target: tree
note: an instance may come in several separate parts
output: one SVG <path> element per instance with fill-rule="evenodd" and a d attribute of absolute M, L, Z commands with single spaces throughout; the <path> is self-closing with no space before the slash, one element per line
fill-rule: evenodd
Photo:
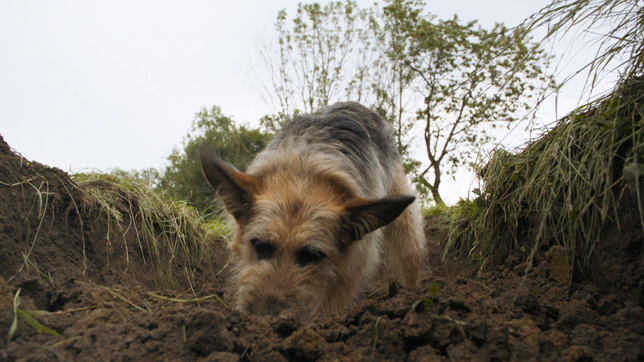
<path fill-rule="evenodd" d="M 463 25 L 455 15 L 453 19 L 435 21 L 434 17 L 421 15 L 423 3 L 419 1 L 393 0 L 384 10 L 387 19 L 405 32 L 410 42 L 405 48 L 392 49 L 390 56 L 401 60 L 416 75 L 415 90 L 422 95 L 424 104 L 417 112 L 417 121 L 422 123 L 424 144 L 429 165 L 415 174 L 415 180 L 430 190 L 436 203 L 443 203 L 439 190 L 443 174 L 452 174 L 461 166 L 471 166 L 476 153 L 495 138 L 488 130 L 517 121 L 530 107 L 529 100 L 535 96 L 539 84 L 549 85 L 552 80 L 543 74 L 542 66 L 548 61 L 542 49 L 527 36 L 527 31 L 521 27 L 511 30 L 499 23 L 491 30 L 482 29 L 474 20 Z M 431 182 L 426 179 L 431 170 L 433 175 Z"/>
<path fill-rule="evenodd" d="M 286 10 L 281 10 L 278 14 L 275 26 L 276 36 L 275 42 L 264 37 L 257 45 L 262 67 L 268 78 L 262 78 L 257 72 L 259 91 L 267 104 L 274 109 L 275 114 L 264 118 L 261 123 L 268 129 L 274 130 L 291 115 L 301 113 L 309 113 L 318 108 L 328 105 L 331 100 L 336 99 L 346 91 L 347 80 L 364 71 L 356 59 L 368 53 L 363 50 L 365 35 L 360 24 L 367 20 L 367 12 L 359 10 L 355 2 L 348 0 L 344 3 L 333 1 L 324 6 L 317 4 L 298 4 L 292 28 L 288 27 Z"/>
<path fill-rule="evenodd" d="M 489 30 L 483 29 L 474 22 L 463 24 L 455 17 L 449 20 L 438 20 L 432 15 L 424 12 L 424 2 L 414 0 L 388 0 L 386 6 L 361 10 L 350 0 L 344 3 L 332 2 L 323 7 L 317 4 L 300 5 L 291 30 L 287 26 L 285 10 L 279 13 L 276 25 L 278 47 L 265 47 L 259 52 L 272 81 L 262 89 L 280 101 L 279 113 L 264 118 L 264 124 L 275 125 L 294 113 L 311 111 L 315 108 L 343 99 L 360 101 L 375 110 L 392 123 L 397 143 L 404 160 L 405 169 L 422 193 L 431 193 L 436 203 L 443 203 L 439 190 L 443 175 L 453 174 L 459 167 L 471 167 L 475 153 L 494 139 L 488 130 L 516 121 L 529 106 L 528 101 L 539 93 L 539 83 L 550 85 L 551 79 L 543 75 L 542 67 L 549 61 L 537 44 L 532 42 L 522 27 L 511 30 L 500 24 Z M 411 158 L 410 151 L 415 127 L 420 127 L 427 160 L 423 162 Z"/>
<path fill-rule="evenodd" d="M 408 118 L 409 110 L 415 107 L 417 98 L 412 87 L 414 80 L 417 76 L 396 53 L 409 48 L 410 42 L 408 35 L 398 22 L 392 21 L 382 9 L 375 7 L 368 10 L 369 18 L 365 49 L 375 54 L 369 57 L 373 61 L 365 68 L 369 70 L 353 80 L 351 85 L 355 83 L 360 84 L 359 88 L 367 88 L 358 95 L 358 99 L 364 98 L 367 105 L 391 123 L 396 143 L 403 160 L 403 164 L 406 174 L 413 174 L 423 164 L 411 156 L 411 147 L 416 137 L 412 132 L 414 125 L 413 119 Z M 420 184 L 415 182 L 423 200 L 428 197 L 428 189 Z M 353 88 L 347 87 L 347 99 L 354 99 Z M 407 14 L 413 17 L 417 18 L 421 12 Z"/>
<path fill-rule="evenodd" d="M 202 173 L 198 153 L 202 147 L 212 150 L 215 154 L 242 171 L 251 163 L 257 153 L 264 149 L 272 135 L 256 129 L 252 129 L 245 126 L 237 126 L 231 118 L 223 115 L 219 107 L 213 106 L 210 110 L 202 109 L 197 115 L 191 126 L 190 130 L 183 141 L 183 150 L 174 149 L 168 159 L 169 164 L 162 173 L 157 187 L 170 197 L 185 200 L 200 210 L 220 211 L 221 209 L 215 201 L 215 191 L 207 182 Z"/>
<path fill-rule="evenodd" d="M 392 122 L 399 120 L 396 128 L 398 137 L 404 133 L 403 113 L 397 102 L 408 90 L 409 70 L 404 69 L 401 61 L 388 56 L 392 41 L 400 41 L 400 36 L 407 36 L 398 29 L 391 29 L 383 20 L 384 13 L 377 7 L 360 10 L 353 0 L 331 2 L 324 6 L 317 4 L 299 4 L 290 29 L 286 10 L 279 11 L 275 25 L 276 39 L 263 38 L 257 45 L 264 77 L 255 72 L 259 92 L 266 102 L 276 113 L 262 117 L 261 123 L 267 130 L 275 130 L 291 115 L 309 112 L 342 99 L 348 99 L 364 103 Z M 402 149 L 406 144 L 399 142 Z"/>

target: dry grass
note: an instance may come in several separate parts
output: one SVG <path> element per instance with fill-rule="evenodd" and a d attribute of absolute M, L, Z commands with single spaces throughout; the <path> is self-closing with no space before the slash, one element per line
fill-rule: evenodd
<path fill-rule="evenodd" d="M 209 264 L 212 259 L 213 243 L 219 233 L 226 232 L 222 227 L 216 227 L 206 222 L 199 212 L 182 201 L 168 200 L 159 193 L 151 189 L 143 182 L 125 177 L 121 177 L 100 173 L 78 173 L 71 176 L 80 189 L 100 205 L 101 211 L 107 215 L 108 225 L 107 240 L 111 243 L 121 242 L 127 247 L 125 236 L 128 232 L 134 232 L 140 253 L 146 265 L 154 268 L 158 274 L 160 285 L 164 287 L 175 287 L 177 274 L 187 274 L 189 280 L 193 281 L 195 271 L 201 267 L 210 268 Z"/>

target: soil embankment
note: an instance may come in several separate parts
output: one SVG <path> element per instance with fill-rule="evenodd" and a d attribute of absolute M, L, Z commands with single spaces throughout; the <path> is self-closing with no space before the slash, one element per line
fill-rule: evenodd
<path fill-rule="evenodd" d="M 521 257 L 512 254 L 504 263 L 476 277 L 476 267 L 466 262 L 441 262 L 441 238 L 429 220 L 427 232 L 430 240 L 432 270 L 415 291 L 382 282 L 343 315 L 303 324 L 288 313 L 272 320 L 251 316 L 218 302 L 215 294 L 230 302 L 224 269 L 227 256 L 221 247 L 211 267 L 214 272 L 200 271 L 184 278 L 180 267 L 172 284 L 158 285 L 155 271 L 137 241 L 130 220 L 123 218 L 123 240 L 110 240 L 108 215 L 61 170 L 53 169 L 17 156 L 0 138 L 0 361 L 337 361 L 644 361 L 644 241 L 637 206 L 625 196 L 621 202 L 619 225 L 605 226 L 591 269 L 584 278 L 580 275 L 570 283 L 565 249 L 555 246 L 540 251 L 522 289 L 518 289 L 527 266 Z M 13 300 L 20 287 L 20 311 L 45 310 L 51 314 L 36 317 L 40 322 L 63 336 L 58 337 L 42 332 L 20 318 L 13 339 L 7 344 L 8 331 L 14 319 Z M 197 302 L 184 302 L 198 297 L 211 297 Z"/>

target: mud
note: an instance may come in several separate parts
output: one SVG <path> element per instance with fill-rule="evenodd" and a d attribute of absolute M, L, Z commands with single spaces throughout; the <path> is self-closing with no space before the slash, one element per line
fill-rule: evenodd
<path fill-rule="evenodd" d="M 344 314 L 303 323 L 291 312 L 267 320 L 232 309 L 225 268 L 227 257 L 223 245 L 218 245 L 210 269 L 197 272 L 192 279 L 177 271 L 173 283 L 159 283 L 155 269 L 132 235 L 125 233 L 122 240 L 108 240 L 108 216 L 70 180 L 65 172 L 23 159 L 0 139 L 0 361 L 424 361 L 644 361 L 644 238 L 636 205 L 626 196 L 621 200 L 619 224 L 607 224 L 589 270 L 569 280 L 569 252 L 558 245 L 541 249 L 520 288 L 526 267 L 523 256 L 511 254 L 499 267 L 478 274 L 476 261 L 442 259 L 442 239 L 431 218 L 428 222 L 432 271 L 428 272 L 415 291 L 381 280 Z M 13 300 L 20 287 L 21 311 L 43 310 L 51 313 L 34 318 L 63 336 L 58 338 L 38 330 L 20 318 L 13 339 L 7 344 L 8 331 L 14 319 Z"/>

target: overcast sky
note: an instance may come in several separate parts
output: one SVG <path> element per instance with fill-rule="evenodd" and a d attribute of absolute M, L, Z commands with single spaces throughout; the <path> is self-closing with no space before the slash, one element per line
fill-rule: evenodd
<path fill-rule="evenodd" d="M 68 171 L 83 168 L 106 170 L 117 167 L 123 169 L 161 168 L 174 146 L 179 146 L 197 112 L 203 107 L 220 106 L 224 114 L 232 116 L 237 122 L 257 125 L 260 117 L 271 112 L 250 84 L 250 63 L 257 53 L 254 39 L 267 32 L 272 32 L 276 14 L 281 8 L 293 15 L 298 1 L 112 1 L 21 1 L 0 0 L 0 133 L 8 144 L 27 158 Z M 542 0 L 442 1 L 427 1 L 427 10 L 445 19 L 457 13 L 462 20 L 478 20 L 483 26 L 490 27 L 497 21 L 513 27 L 548 3 Z M 358 1 L 360 7 L 370 6 L 374 1 Z M 456 193 L 463 198 L 467 190 Z M 575 105 L 571 102 L 564 111 Z"/>

